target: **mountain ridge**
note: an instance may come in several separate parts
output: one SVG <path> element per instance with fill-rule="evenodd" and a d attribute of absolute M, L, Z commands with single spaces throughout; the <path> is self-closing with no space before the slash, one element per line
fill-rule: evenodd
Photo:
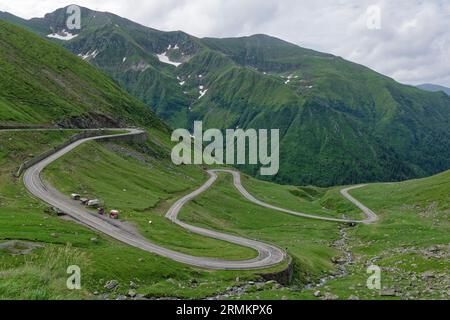
<path fill-rule="evenodd" d="M 450 96 L 450 88 L 444 86 L 432 84 L 426 83 L 427 84 L 423 84 L 416 86 L 419 88 L 426 91 L 435 92 L 443 92 Z"/>
<path fill-rule="evenodd" d="M 88 17 L 78 35 L 69 41 L 50 39 L 102 70 L 117 81 L 126 91 L 150 107 L 172 127 L 192 128 L 193 121 L 203 120 L 205 128 L 277 128 L 281 130 L 281 167 L 279 175 L 272 179 L 279 183 L 330 185 L 380 181 L 394 181 L 420 177 L 446 170 L 450 167 L 450 98 L 437 93 L 428 93 L 416 88 L 400 84 L 388 77 L 340 57 L 307 49 L 267 35 L 256 35 L 238 38 L 197 38 L 182 32 L 166 32 L 146 27 L 110 13 L 99 13 L 82 7 L 82 14 Z M 63 8 L 43 18 L 49 26 L 49 32 L 55 32 L 55 25 L 62 30 L 60 22 L 65 13 Z M 240 167 L 245 172 L 256 175 L 258 168 Z"/>

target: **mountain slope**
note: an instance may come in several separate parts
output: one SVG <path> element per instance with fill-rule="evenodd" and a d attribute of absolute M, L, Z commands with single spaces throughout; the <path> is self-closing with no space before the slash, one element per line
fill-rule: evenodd
<path fill-rule="evenodd" d="M 280 128 L 282 132 L 281 150 L 282 158 L 282 169 L 276 179 L 280 182 L 321 185 L 355 183 L 366 181 L 402 180 L 411 177 L 422 176 L 448 169 L 450 165 L 450 99 L 442 94 L 431 94 L 398 83 L 365 67 L 345 61 L 341 58 L 309 51 L 264 35 L 235 39 L 205 39 L 206 43 L 232 60 L 239 66 L 211 81 L 208 93 L 193 109 L 194 113 L 212 126 L 254 128 Z"/>
<path fill-rule="evenodd" d="M 196 38 L 181 32 L 163 32 L 143 26 L 109 13 L 97 12 L 83 8 L 82 30 L 74 32 L 78 35 L 70 41 L 54 40 L 111 76 L 131 94 L 148 105 L 173 127 L 191 127 L 194 120 L 203 120 L 206 127 L 229 128 L 279 128 L 281 132 L 281 168 L 279 174 L 271 179 L 281 183 L 328 185 L 361 183 L 359 182 L 402 180 L 430 175 L 450 168 L 450 97 L 439 93 L 430 93 L 398 83 L 363 66 L 346 61 L 339 57 L 302 48 L 279 39 L 263 35 L 230 39 Z M 48 24 L 48 33 L 57 32 L 64 33 L 65 9 L 60 9 L 40 20 L 40 24 Z M 244 171 L 256 175 L 259 168 L 243 166 Z"/>
<path fill-rule="evenodd" d="M 200 47 L 195 38 L 181 32 L 163 32 L 145 27 L 112 14 L 93 11 L 82 7 L 82 29 L 70 31 L 75 37 L 72 41 L 65 41 L 47 37 L 51 34 L 67 35 L 66 24 L 66 8 L 62 8 L 39 19 L 25 20 L 18 18 L 13 20 L 10 15 L 5 16 L 0 13 L 0 18 L 31 28 L 31 22 L 39 21 L 39 25 L 46 25 L 46 31 L 42 32 L 42 28 L 34 29 L 36 33 L 52 41 L 62 44 L 68 49 L 83 59 L 98 67 L 118 82 L 124 89 L 150 106 L 173 126 L 187 126 L 188 109 L 192 99 L 188 98 L 180 88 L 179 81 L 173 73 L 174 66 L 159 61 L 156 55 L 166 52 L 170 43 L 178 43 L 183 46 L 183 57 L 179 50 L 174 49 L 167 53 L 172 57 L 176 57 L 181 61 L 187 61 Z"/>
<path fill-rule="evenodd" d="M 433 92 L 441 92 L 441 91 L 447 94 L 448 95 L 450 95 L 450 88 L 449 88 L 442 86 L 431 84 L 421 84 L 423 85 L 418 85 L 417 87 L 423 90 Z"/>
<path fill-rule="evenodd" d="M 116 84 L 109 78 L 88 64 L 82 61 L 57 45 L 48 42 L 30 32 L 12 25 L 0 20 L 0 124 L 57 124 L 65 126 L 79 126 L 83 127 L 98 126 L 119 126 L 129 124 L 139 124 L 161 128 L 165 128 L 161 121 L 139 101 L 129 96 Z"/>

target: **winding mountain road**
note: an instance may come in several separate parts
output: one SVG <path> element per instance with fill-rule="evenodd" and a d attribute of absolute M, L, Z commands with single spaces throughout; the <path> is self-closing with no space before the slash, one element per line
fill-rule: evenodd
<path fill-rule="evenodd" d="M 175 202 L 166 214 L 166 218 L 183 228 L 194 233 L 254 249 L 258 252 L 258 256 L 254 259 L 234 261 L 192 256 L 171 250 L 152 243 L 128 227 L 126 224 L 101 217 L 91 213 L 77 202 L 64 195 L 43 180 L 40 174 L 47 166 L 84 143 L 89 141 L 141 134 L 143 131 L 136 129 L 116 129 L 127 133 L 99 136 L 82 139 L 75 142 L 60 150 L 26 170 L 23 179 L 25 186 L 31 194 L 48 204 L 59 209 L 75 220 L 87 226 L 122 242 L 140 249 L 189 265 L 208 269 L 235 270 L 260 269 L 276 265 L 284 261 L 287 257 L 286 252 L 276 246 L 259 241 L 244 238 L 190 225 L 179 220 L 177 216 L 184 205 L 210 188 L 217 179 L 217 172 L 224 172 L 232 174 L 234 178 L 234 184 L 238 191 L 248 200 L 260 206 L 290 214 L 302 217 L 342 223 L 374 223 L 377 219 L 376 214 L 348 194 L 349 191 L 362 186 L 348 188 L 341 191 L 342 195 L 357 206 L 366 214 L 367 218 L 361 221 L 321 217 L 284 209 L 262 202 L 254 197 L 242 186 L 239 173 L 232 170 L 209 170 L 210 179 L 202 186 L 190 194 Z"/>

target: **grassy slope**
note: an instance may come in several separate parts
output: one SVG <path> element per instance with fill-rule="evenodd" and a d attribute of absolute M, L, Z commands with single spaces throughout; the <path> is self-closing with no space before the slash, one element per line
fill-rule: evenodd
<path fill-rule="evenodd" d="M 361 264 L 367 261 L 369 257 L 380 257 L 375 263 L 383 268 L 382 279 L 384 285 L 398 289 L 400 295 L 404 297 L 444 299 L 448 299 L 449 270 L 450 216 L 450 170 L 441 174 L 428 178 L 392 184 L 375 184 L 363 189 L 353 191 L 352 194 L 378 213 L 381 218 L 380 223 L 374 226 L 361 226 L 351 231 L 349 235 L 352 239 L 352 250 L 361 260 L 352 270 L 354 274 L 343 281 L 333 281 L 329 286 L 341 297 L 348 293 L 349 288 L 355 287 L 355 283 L 364 283 L 366 278 L 365 268 Z M 441 250 L 446 253 L 446 258 L 432 258 L 425 252 L 435 245 L 442 245 Z M 427 284 L 422 273 L 432 271 L 435 277 Z M 372 297 L 375 293 L 362 292 L 367 297 Z"/>
<path fill-rule="evenodd" d="M 364 219 L 364 214 L 357 209 L 349 202 L 344 200 L 340 194 L 340 188 L 320 188 L 312 186 L 303 187 L 279 185 L 274 185 L 273 183 L 260 181 L 245 175 L 242 175 L 242 184 L 249 192 L 264 202 L 288 209 L 321 216 L 342 218 L 343 216 L 354 219 Z"/>
<path fill-rule="evenodd" d="M 100 114 L 112 118 L 119 123 L 127 124 L 132 123 L 165 128 L 162 124 L 144 105 L 121 90 L 117 84 L 93 67 L 58 46 L 40 38 L 32 33 L 0 20 L 0 120 L 1 124 L 30 123 L 40 124 L 47 123 L 63 123 L 73 117 L 88 117 L 93 114 Z"/>
<path fill-rule="evenodd" d="M 354 257 L 354 263 L 348 266 L 349 275 L 329 282 L 318 290 L 338 295 L 342 300 L 352 295 L 367 299 L 380 299 L 380 292 L 367 290 L 364 285 L 367 279 L 366 268 L 375 257 L 374 263 L 382 267 L 382 287 L 396 288 L 399 296 L 404 297 L 443 299 L 447 297 L 448 273 L 448 244 L 450 240 L 449 198 L 450 194 L 450 171 L 430 178 L 391 184 L 377 184 L 353 191 L 353 195 L 379 214 L 380 222 L 374 225 L 360 225 L 355 228 L 346 228 L 349 239 L 347 244 Z M 236 195 L 229 178 L 222 178 L 216 189 L 211 190 L 185 209 L 181 215 L 184 220 L 243 235 L 258 237 L 287 247 L 289 252 L 302 270 L 312 273 L 327 270 L 326 263 L 332 254 L 340 255 L 344 253 L 324 249 L 333 239 L 337 239 L 336 228 L 302 219 L 272 213 L 266 210 L 254 208 Z M 292 206 L 292 190 L 306 190 L 290 187 L 269 186 L 269 184 L 247 179 L 243 182 L 249 190 L 269 202 Z M 291 288 L 275 292 L 261 289 L 243 296 L 249 298 L 280 298 L 284 296 L 296 299 L 312 299 L 314 290 L 300 290 Z M 317 194 L 312 203 L 303 203 L 297 200 L 295 204 L 296 209 L 313 206 L 318 202 L 332 202 L 336 208 L 349 208 L 348 204 L 338 197 L 337 188 Z M 426 251 L 436 245 L 442 245 L 441 250 L 447 253 L 447 258 L 430 257 Z M 421 274 L 427 271 L 433 271 L 436 277 L 429 283 Z M 226 202 L 230 205 L 223 209 L 219 204 Z M 311 194 L 311 187 L 307 189 Z"/>
<path fill-rule="evenodd" d="M 62 262 L 57 262 L 52 270 L 45 270 L 41 262 L 48 256 L 56 256 L 63 261 L 81 253 L 80 263 L 86 271 L 86 288 L 75 296 L 89 298 L 89 292 L 103 289 L 99 279 L 118 279 L 123 285 L 122 290 L 126 290 L 128 280 L 141 282 L 139 292 L 160 296 L 203 297 L 232 284 L 236 276 L 251 277 L 252 273 L 218 272 L 205 272 L 188 268 L 167 260 L 120 244 L 74 223 L 66 222 L 44 213 L 45 206 L 29 198 L 21 185 L 9 179 L 10 166 L 51 141 L 60 141 L 65 137 L 55 133 L 41 133 L 30 140 L 26 133 L 15 133 L 9 148 L 17 144 L 23 146 L 16 154 L 4 147 L 3 160 L 0 239 L 24 239 L 47 243 L 47 248 L 37 252 L 36 258 L 13 257 L 1 252 L 1 270 L 7 270 L 1 282 L 5 284 L 0 290 L 3 297 L 50 298 L 70 297 L 69 293 L 60 287 L 65 276 L 61 268 Z M 355 263 L 348 267 L 350 274 L 340 279 L 331 281 L 319 289 L 346 298 L 353 294 L 363 298 L 380 298 L 378 293 L 366 290 L 364 284 L 367 278 L 365 266 L 372 257 L 381 257 L 376 263 L 383 267 L 383 285 L 390 286 L 395 284 L 405 293 L 410 284 L 405 272 L 415 272 L 417 276 L 411 291 L 424 290 L 426 284 L 421 277 L 422 272 L 432 270 L 438 274 L 448 271 L 448 266 L 442 259 L 425 257 L 422 251 L 433 245 L 449 243 L 449 172 L 435 177 L 398 184 L 371 185 L 364 189 L 353 191 L 354 195 L 378 213 L 381 219 L 378 224 L 347 229 L 349 237 L 348 244 L 355 257 Z M 173 168 L 163 159 L 154 159 L 167 144 L 167 137 L 155 132 L 152 142 L 143 147 L 92 143 L 77 150 L 54 165 L 46 173 L 52 180 L 60 172 L 77 172 L 71 178 L 53 182 L 68 193 L 78 189 L 103 198 L 109 206 L 122 209 L 127 220 L 135 222 L 146 235 L 155 241 L 182 251 L 214 256 L 214 248 L 226 254 L 228 258 L 252 255 L 241 248 L 188 235 L 165 222 L 162 216 L 171 201 L 183 194 L 194 184 L 200 185 L 204 178 L 202 172 L 190 167 Z M 264 240 L 287 248 L 295 263 L 296 271 L 293 286 L 276 290 L 250 288 L 244 298 L 274 298 L 311 299 L 313 290 L 300 290 L 304 283 L 316 280 L 336 270 L 330 258 L 342 256 L 343 252 L 332 244 L 339 238 L 339 226 L 332 223 L 308 220 L 256 207 L 242 199 L 233 187 L 229 175 L 222 175 L 216 185 L 185 208 L 180 216 L 183 220 L 240 235 Z M 344 212 L 358 216 L 358 211 L 338 194 L 338 189 L 283 187 L 245 177 L 242 183 L 254 194 L 265 201 L 295 209 L 339 216 Z M 436 284 L 436 291 L 421 293 L 424 298 L 441 298 L 440 284 Z M 74 248 L 64 249 L 65 243 L 71 243 Z M 94 244 L 89 240 L 98 236 L 99 242 Z M 188 279 L 196 279 L 201 285 L 190 283 Z M 149 218 L 155 223 L 152 227 L 148 225 Z M 129 178 L 124 185 L 123 174 Z M 175 179 L 178 184 L 172 184 L 170 179 Z M 93 158 L 97 161 L 81 161 Z M 31 276 L 31 271 L 40 276 Z M 169 282 L 162 278 L 173 278 Z M 18 285 L 10 287 L 11 282 Z"/>
<path fill-rule="evenodd" d="M 333 267 L 330 260 L 337 252 L 330 248 L 330 243 L 338 238 L 338 228 L 337 224 L 304 219 L 266 209 L 252 204 L 245 200 L 232 186 L 232 178 L 228 175 L 222 175 L 214 187 L 186 206 L 180 216 L 183 221 L 212 228 L 277 244 L 281 247 L 286 248 L 293 258 L 299 272 L 296 279 L 297 283 L 304 281 L 304 277 L 317 277 L 324 271 L 331 271 Z M 277 188 L 273 184 L 271 188 Z"/>

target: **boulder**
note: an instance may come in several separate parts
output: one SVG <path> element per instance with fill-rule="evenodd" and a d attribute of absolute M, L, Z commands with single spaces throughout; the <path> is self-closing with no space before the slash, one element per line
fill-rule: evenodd
<path fill-rule="evenodd" d="M 380 293 L 382 297 L 383 296 L 388 296 L 393 297 L 397 295 L 397 293 L 395 289 L 393 288 L 385 288 L 383 289 L 382 289 Z"/>
<path fill-rule="evenodd" d="M 338 300 L 339 298 L 340 297 L 336 295 L 328 292 L 322 297 L 322 300 Z"/>
<path fill-rule="evenodd" d="M 426 280 L 430 279 L 435 278 L 435 276 L 434 272 L 430 271 L 425 271 L 427 272 L 422 273 L 421 278 L 422 276 L 422 279 Z"/>
<path fill-rule="evenodd" d="M 129 290 L 127 295 L 132 298 L 135 298 L 137 294 L 135 290 L 131 289 Z"/>
<path fill-rule="evenodd" d="M 117 288 L 119 284 L 117 280 L 112 280 L 108 281 L 104 287 L 106 289 L 111 291 Z"/>

